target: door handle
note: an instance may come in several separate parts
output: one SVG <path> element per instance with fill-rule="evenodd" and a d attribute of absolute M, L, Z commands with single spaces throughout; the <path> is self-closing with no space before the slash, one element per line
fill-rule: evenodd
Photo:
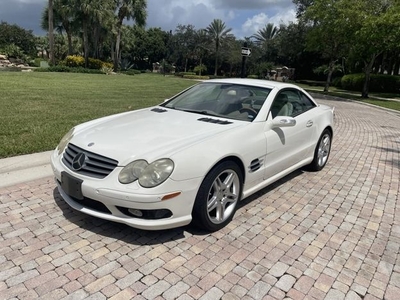
<path fill-rule="evenodd" d="M 306 124 L 307 127 L 311 127 L 313 125 L 313 121 L 309 120 Z"/>

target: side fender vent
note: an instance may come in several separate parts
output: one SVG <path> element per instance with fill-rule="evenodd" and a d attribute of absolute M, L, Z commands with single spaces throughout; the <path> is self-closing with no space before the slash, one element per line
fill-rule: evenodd
<path fill-rule="evenodd" d="M 253 160 L 250 164 L 249 169 L 250 172 L 252 173 L 260 169 L 262 165 L 262 160 L 261 160 L 257 158 L 258 159 Z"/>

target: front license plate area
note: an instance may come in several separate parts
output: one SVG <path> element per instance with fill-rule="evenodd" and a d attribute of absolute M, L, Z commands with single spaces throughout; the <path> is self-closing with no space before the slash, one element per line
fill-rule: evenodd
<path fill-rule="evenodd" d="M 81 187 L 83 180 L 76 178 L 72 176 L 66 172 L 62 172 L 61 175 L 61 186 L 65 193 L 71 197 L 72 197 L 78 200 L 83 200 L 84 198 L 82 193 L 82 189 Z"/>

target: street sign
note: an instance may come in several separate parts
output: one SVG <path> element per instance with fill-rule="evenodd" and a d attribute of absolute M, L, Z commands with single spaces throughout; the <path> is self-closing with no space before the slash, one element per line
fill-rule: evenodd
<path fill-rule="evenodd" d="M 246 47 L 242 47 L 241 50 L 242 57 L 243 56 L 250 56 L 251 54 L 251 49 Z"/>

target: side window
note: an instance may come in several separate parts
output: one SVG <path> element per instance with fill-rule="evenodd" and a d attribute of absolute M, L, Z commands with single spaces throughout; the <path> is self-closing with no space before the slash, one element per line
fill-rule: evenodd
<path fill-rule="evenodd" d="M 294 90 L 284 90 L 277 95 L 271 107 L 271 112 L 273 119 L 277 116 L 293 116 L 294 110 L 294 108 L 293 103 L 300 102 L 300 98 L 298 93 Z"/>
<path fill-rule="evenodd" d="M 299 95 L 300 95 L 298 103 L 297 101 L 293 103 L 293 116 L 296 116 L 301 114 L 315 107 L 315 105 L 306 95 L 299 91 Z"/>

